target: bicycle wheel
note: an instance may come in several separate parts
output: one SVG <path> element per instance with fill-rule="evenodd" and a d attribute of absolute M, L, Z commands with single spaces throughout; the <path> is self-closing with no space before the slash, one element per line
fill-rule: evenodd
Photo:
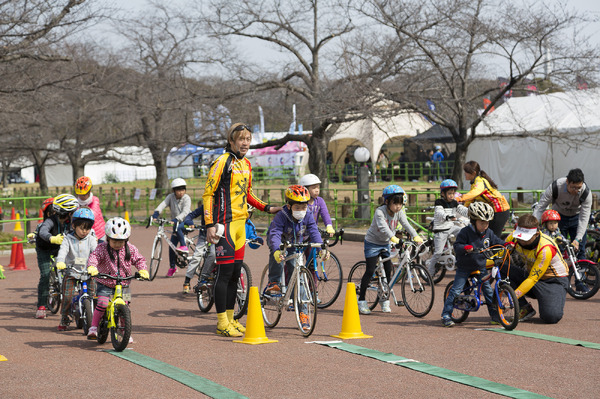
<path fill-rule="evenodd" d="M 234 319 L 239 319 L 246 313 L 248 304 L 249 292 L 249 288 L 252 284 L 252 278 L 250 270 L 246 263 L 242 263 L 242 269 L 241 267 L 240 277 L 238 281 L 237 288 L 236 299 L 234 307 Z"/>
<path fill-rule="evenodd" d="M 90 298 L 84 298 L 82 301 L 82 311 L 81 318 L 83 331 L 86 336 L 92 324 L 93 313 L 92 306 Z"/>
<path fill-rule="evenodd" d="M 161 261 L 162 253 L 162 240 L 160 236 L 156 236 L 153 243 L 152 247 L 152 251 L 151 258 L 149 266 L 149 273 L 150 281 L 153 281 L 157 274 L 159 266 Z"/>
<path fill-rule="evenodd" d="M 304 337 L 310 336 L 314 330 L 316 324 L 317 310 L 317 304 L 316 293 L 313 274 L 308 271 L 305 267 L 301 267 L 299 270 L 293 297 L 295 314 L 298 325 L 301 332 Z"/>
<path fill-rule="evenodd" d="M 469 312 L 467 311 L 456 308 L 456 303 L 460 296 L 466 295 L 470 294 L 471 290 L 471 286 L 468 280 L 463 290 L 454 300 L 454 307 L 452 312 L 450 316 L 452 320 L 456 323 L 461 323 L 465 321 L 469 316 Z M 454 281 L 450 281 L 446 287 L 444 295 L 444 302 L 448 296 L 448 294 L 453 285 Z"/>
<path fill-rule="evenodd" d="M 131 320 L 130 309 L 125 304 L 117 304 L 114 309 L 114 315 L 115 327 L 110 328 L 111 336 L 111 340 L 113 347 L 116 351 L 123 351 L 127 347 L 131 333 Z"/>
<path fill-rule="evenodd" d="M 407 271 L 404 273 L 400 282 L 401 286 L 401 292 L 405 307 L 414 317 L 423 317 L 429 313 L 433 305 L 435 293 L 434 292 L 434 284 L 430 274 L 425 267 L 419 264 L 410 264 Z"/>
<path fill-rule="evenodd" d="M 103 344 L 105 343 L 107 339 L 109 334 L 109 330 L 107 326 L 108 324 L 107 314 L 105 313 L 99 324 L 97 340 L 98 344 Z"/>
<path fill-rule="evenodd" d="M 52 314 L 56 314 L 59 311 L 61 303 L 62 295 L 61 289 L 62 289 L 58 275 L 58 273 L 55 267 L 51 267 L 50 271 L 49 282 L 49 294 L 47 302 L 48 308 Z"/>
<path fill-rule="evenodd" d="M 282 298 L 281 296 L 272 296 L 264 292 L 268 284 L 268 275 L 269 267 L 268 263 L 262 272 L 259 290 L 260 294 L 260 299 L 264 321 L 267 327 L 272 328 L 277 325 L 281 317 L 281 311 L 280 302 Z"/>
<path fill-rule="evenodd" d="M 595 263 L 599 263 L 597 262 L 600 261 L 600 241 L 588 241 L 587 243 L 586 241 L 585 252 L 586 258 Z"/>
<path fill-rule="evenodd" d="M 342 286 L 343 275 L 341 265 L 338 258 L 332 253 L 330 253 L 330 257 L 327 261 L 317 260 L 316 282 L 317 288 L 317 303 L 319 308 L 326 308 L 332 305 L 337 299 L 340 293 Z M 311 265 L 306 269 L 311 269 L 313 262 L 312 258 L 306 265 Z"/>
<path fill-rule="evenodd" d="M 520 309 L 517 297 L 513 289 L 509 284 L 502 282 L 498 283 L 498 294 L 494 298 L 494 306 L 496 307 L 499 317 L 500 324 L 507 330 L 511 330 L 518 326 Z"/>
<path fill-rule="evenodd" d="M 569 269 L 569 286 L 567 291 L 573 298 L 583 300 L 593 297 L 598 291 L 600 287 L 600 273 L 597 264 L 583 260 L 579 260 L 576 265 L 582 280 L 577 280 L 572 268 Z"/>
<path fill-rule="evenodd" d="M 365 300 L 367 301 L 368 305 L 371 310 L 375 309 L 379 301 L 379 281 L 375 273 L 371 279 L 366 291 L 365 296 Z M 348 278 L 348 282 L 354 283 L 356 287 L 356 292 L 357 296 L 359 295 L 361 283 L 361 280 L 366 270 L 366 261 L 360 261 L 355 264 L 351 269 Z"/>
<path fill-rule="evenodd" d="M 433 276 L 432 275 L 433 281 L 433 283 L 436 284 L 442 281 L 445 276 L 446 272 L 446 266 L 442 264 L 438 263 L 435 266 L 435 272 Z"/>
<path fill-rule="evenodd" d="M 202 259 L 202 265 L 199 265 L 197 269 L 198 279 L 198 283 L 197 288 L 195 288 L 197 299 L 198 306 L 201 311 L 205 313 L 209 312 L 212 307 L 214 303 L 214 286 L 216 278 L 216 271 L 214 266 L 209 276 L 205 290 L 200 290 L 198 286 L 201 280 L 200 277 L 201 270 L 203 269 L 203 265 L 206 258 Z"/>

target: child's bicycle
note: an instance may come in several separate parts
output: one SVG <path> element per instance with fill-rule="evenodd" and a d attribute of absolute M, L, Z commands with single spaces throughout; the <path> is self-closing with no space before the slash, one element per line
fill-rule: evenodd
<path fill-rule="evenodd" d="M 456 266 L 456 258 L 454 254 L 453 245 L 452 245 L 455 239 L 455 235 L 450 235 L 446 241 L 442 254 L 439 258 L 435 266 L 435 271 L 432 276 L 434 284 L 440 283 L 445 276 L 447 271 L 454 271 Z M 417 260 L 419 263 L 425 265 L 427 260 L 430 259 L 433 254 L 435 248 L 433 234 L 433 217 L 427 217 L 426 219 L 431 222 L 427 229 L 429 233 L 429 238 L 425 241 L 424 246 L 425 249 L 419 253 Z M 457 220 L 455 224 L 462 226 L 464 225 Z"/>
<path fill-rule="evenodd" d="M 306 267 L 313 272 L 315 279 L 317 294 L 317 306 L 320 308 L 326 308 L 332 305 L 337 299 L 341 291 L 343 279 L 343 274 L 341 265 L 339 259 L 330 250 L 330 256 L 328 260 L 323 260 L 318 258 L 317 248 L 312 248 L 309 253 L 308 261 L 306 263 Z M 323 239 L 327 241 L 329 249 L 339 242 L 342 243 L 343 239 L 344 230 L 342 229 L 335 233 L 333 237 L 329 237 L 329 234 L 324 230 L 318 229 Z M 328 239 L 333 239 L 334 241 L 330 243 Z"/>
<path fill-rule="evenodd" d="M 116 351 L 123 351 L 128 345 L 132 327 L 130 310 L 127 303 L 130 299 L 130 293 L 123 294 L 122 281 L 130 280 L 135 278 L 140 280 L 140 275 L 136 272 L 134 275 L 126 277 L 117 276 L 101 273 L 97 274 L 97 277 L 102 277 L 112 279 L 116 281 L 116 285 L 104 315 L 99 324 L 97 340 L 98 344 L 102 344 L 106 342 L 110 331 L 111 339 L 113 347 Z"/>
<path fill-rule="evenodd" d="M 170 220 L 162 218 L 153 219 L 150 215 L 146 228 L 150 227 L 155 221 L 158 225 L 158 230 L 153 242 L 151 257 L 148 270 L 151 282 L 156 277 L 162 258 L 162 252 L 163 238 L 176 255 L 175 265 L 181 268 L 187 267 L 188 262 L 188 254 L 177 250 L 177 247 L 173 244 L 165 231 L 165 224 L 173 224 Z M 190 237 L 186 234 L 184 236 L 186 245 L 191 253 L 193 253 L 195 249 L 195 237 Z M 186 229 L 186 232 L 190 231 Z"/>
<path fill-rule="evenodd" d="M 285 259 L 281 263 L 283 270 L 280 285 L 281 293 L 272 294 L 265 291 L 269 282 L 269 265 L 267 264 L 262 273 L 260 285 L 260 298 L 265 325 L 270 328 L 276 327 L 281 317 L 283 309 L 294 310 L 298 326 L 303 336 L 307 337 L 311 335 L 316 325 L 317 309 L 317 299 L 314 274 L 305 267 L 304 260 L 304 250 L 308 248 L 317 248 L 326 249 L 328 244 L 304 243 L 293 244 L 288 242 L 280 244 L 280 250 L 285 252 Z M 289 260 L 293 261 L 293 270 L 289 279 L 286 278 L 285 265 Z M 291 255 L 287 256 L 288 250 L 292 251 Z"/>
<path fill-rule="evenodd" d="M 431 276 L 425 267 L 417 262 L 418 255 L 423 249 L 423 243 L 416 244 L 410 240 L 406 240 L 395 245 L 390 256 L 383 259 L 379 258 L 377 266 L 367 288 L 365 298 L 371 311 L 375 308 L 379 302 L 391 299 L 398 306 L 405 306 L 414 317 L 423 317 L 429 313 L 433 305 L 435 293 L 434 284 Z M 366 271 L 366 261 L 359 261 L 352 267 L 347 281 L 355 283 L 357 296 L 360 291 L 362 277 Z M 393 274 L 389 280 L 385 272 L 384 263 L 392 260 Z M 402 301 L 398 300 L 393 288 L 398 283 L 400 284 Z M 402 252 L 399 256 L 397 250 L 402 247 Z"/>
<path fill-rule="evenodd" d="M 52 258 L 52 264 L 50 268 L 49 281 L 49 294 L 47 304 L 47 308 L 52 314 L 56 314 L 59 310 L 62 302 L 63 297 L 62 292 L 62 287 L 64 276 L 63 272 L 62 272 L 56 268 L 56 262 L 53 256 Z"/>
<path fill-rule="evenodd" d="M 83 328 L 84 335 L 87 335 L 92 323 L 93 313 L 93 298 L 88 293 L 88 286 L 89 276 L 87 273 L 83 273 L 74 288 L 76 295 L 73 297 L 70 309 L 70 314 L 72 318 L 76 323 L 77 328 Z"/>
<path fill-rule="evenodd" d="M 454 300 L 454 308 L 450 317 L 456 323 L 461 323 L 466 320 L 470 312 L 474 312 L 480 309 L 481 305 L 486 304 L 483 298 L 482 286 L 483 282 L 494 278 L 496 282 L 492 285 L 493 289 L 494 305 L 497 310 L 500 324 L 507 330 L 512 330 L 518 325 L 520 309 L 517 297 L 506 276 L 504 279 L 501 274 L 502 269 L 506 267 L 507 275 L 510 267 L 511 259 L 510 251 L 502 245 L 496 245 L 487 248 L 479 249 L 474 249 L 472 253 L 479 253 L 484 254 L 487 259 L 493 261 L 494 265 L 491 269 L 490 273 L 481 278 L 479 270 L 474 272 L 468 278 L 462 291 Z M 451 281 L 447 286 L 444 295 L 444 299 L 448 297 L 449 291 L 455 282 Z M 503 255 L 499 254 L 504 251 Z"/>
<path fill-rule="evenodd" d="M 563 257 L 569 267 L 569 285 L 567 291 L 573 298 L 583 300 L 593 297 L 598 291 L 600 287 L 600 271 L 597 264 L 589 260 L 578 260 L 573 246 L 566 240 L 556 240 L 561 243 L 561 247 L 564 246 L 564 250 Z"/>

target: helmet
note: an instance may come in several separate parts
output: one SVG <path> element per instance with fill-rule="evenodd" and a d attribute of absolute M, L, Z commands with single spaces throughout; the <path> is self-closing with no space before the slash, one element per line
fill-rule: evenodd
<path fill-rule="evenodd" d="M 298 184 L 305 187 L 321 183 L 320 179 L 315 175 L 313 174 L 307 174 L 300 178 Z"/>
<path fill-rule="evenodd" d="M 84 195 L 88 193 L 91 189 L 92 187 L 92 182 L 90 178 L 86 176 L 81 176 L 76 180 L 75 185 L 75 193 L 78 195 Z"/>
<path fill-rule="evenodd" d="M 560 221 L 561 219 L 560 215 L 557 211 L 553 210 L 546 210 L 542 215 L 542 223 L 544 223 L 548 221 Z"/>
<path fill-rule="evenodd" d="M 405 194 L 404 190 L 399 186 L 397 185 L 389 185 L 383 189 L 383 197 L 386 199 L 391 196 L 397 194 Z"/>
<path fill-rule="evenodd" d="M 186 187 L 186 182 L 184 179 L 180 178 L 175 178 L 171 183 L 171 188 L 174 189 L 178 187 Z"/>
<path fill-rule="evenodd" d="M 45 213 L 49 206 L 51 206 L 53 203 L 54 198 L 52 197 L 45 199 L 42 204 L 41 210 Z"/>
<path fill-rule="evenodd" d="M 286 189 L 285 195 L 287 202 L 298 203 L 307 203 L 310 199 L 310 195 L 306 187 L 299 185 L 292 185 Z"/>
<path fill-rule="evenodd" d="M 441 150 L 441 146 L 437 145 L 435 146 L 435 150 Z"/>
<path fill-rule="evenodd" d="M 454 188 L 458 188 L 458 186 L 456 182 L 454 180 L 450 179 L 445 179 L 447 180 L 443 180 L 440 185 L 440 189 L 443 191 L 447 189 Z"/>
<path fill-rule="evenodd" d="M 78 220 L 88 220 L 92 222 L 93 223 L 95 219 L 94 212 L 90 209 L 85 207 L 77 209 L 73 214 L 72 217 L 72 223 L 73 223 Z"/>
<path fill-rule="evenodd" d="M 120 217 L 116 217 L 109 219 L 106 223 L 105 228 L 105 232 L 107 237 L 118 240 L 124 240 L 129 238 L 131 233 L 131 227 L 128 221 Z"/>
<path fill-rule="evenodd" d="M 77 209 L 79 205 L 77 199 L 73 195 L 69 194 L 60 194 L 54 198 L 53 203 L 53 210 L 60 215 L 65 215 L 69 213 L 73 212 Z"/>
<path fill-rule="evenodd" d="M 482 202 L 473 202 L 468 208 L 468 213 L 470 218 L 475 220 L 490 221 L 494 218 L 494 211 L 492 207 L 486 203 Z"/>

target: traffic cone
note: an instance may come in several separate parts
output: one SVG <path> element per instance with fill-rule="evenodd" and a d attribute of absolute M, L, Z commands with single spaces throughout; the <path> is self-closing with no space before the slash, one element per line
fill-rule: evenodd
<path fill-rule="evenodd" d="M 8 360 L 5 356 L 1 355 L 0 356 L 0 361 L 6 361 Z"/>
<path fill-rule="evenodd" d="M 9 268 L 13 268 L 16 266 L 17 248 L 17 244 L 12 244 L 11 251 L 11 256 L 9 264 L 6 266 Z M 16 237 L 14 235 L 12 241 L 18 241 L 20 240 Z"/>
<path fill-rule="evenodd" d="M 20 220 L 20 215 L 18 212 L 16 215 L 16 222 L 13 230 L 14 232 L 18 232 L 23 231 L 22 226 Z"/>
<path fill-rule="evenodd" d="M 372 336 L 364 334 L 361 329 L 357 298 L 356 295 L 356 287 L 354 283 L 347 283 L 345 303 L 343 314 L 342 327 L 341 332 L 337 335 L 330 335 L 333 337 L 343 339 L 373 338 Z"/>
<path fill-rule="evenodd" d="M 16 264 L 14 269 L 12 270 L 29 270 L 26 265 L 25 263 L 22 243 L 18 243 L 17 245 L 17 249 Z"/>
<path fill-rule="evenodd" d="M 15 209 L 16 208 L 12 207 L 11 214 L 11 220 L 15 220 Z"/>
<path fill-rule="evenodd" d="M 0 266 L 0 279 L 4 279 L 6 278 L 3 273 L 4 269 L 4 268 L 1 264 Z"/>
<path fill-rule="evenodd" d="M 233 342 L 255 345 L 259 344 L 279 342 L 276 340 L 271 340 L 266 337 L 262 312 L 259 296 L 258 289 L 256 286 L 251 286 L 249 294 L 248 307 L 246 326 L 246 331 L 243 340 L 234 340 Z"/>
<path fill-rule="evenodd" d="M 130 222 L 129 215 L 128 211 L 126 210 L 125 209 L 124 218 L 127 222 Z"/>
<path fill-rule="evenodd" d="M 38 224 L 43 222 L 44 214 L 43 215 L 43 211 L 40 207 L 39 214 L 39 216 L 40 220 L 38 220 Z"/>

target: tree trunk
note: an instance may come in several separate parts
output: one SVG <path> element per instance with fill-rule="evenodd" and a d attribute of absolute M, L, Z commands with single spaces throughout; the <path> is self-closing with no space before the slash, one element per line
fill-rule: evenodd
<path fill-rule="evenodd" d="M 45 194 L 48 193 L 48 186 L 45 171 L 45 163 L 41 163 L 43 164 L 38 164 L 37 167 L 39 171 L 39 183 L 40 191 Z"/>
<path fill-rule="evenodd" d="M 169 187 L 169 183 L 168 178 L 166 157 L 165 153 L 162 148 L 158 148 L 155 146 L 150 146 L 149 149 L 152 155 L 156 172 L 155 188 L 160 189 L 165 189 Z"/>
<path fill-rule="evenodd" d="M 463 165 L 467 162 L 466 158 L 469 142 L 469 140 L 461 140 L 456 143 L 454 166 L 452 174 L 452 179 L 456 181 L 461 189 L 466 189 L 463 186 Z"/>

